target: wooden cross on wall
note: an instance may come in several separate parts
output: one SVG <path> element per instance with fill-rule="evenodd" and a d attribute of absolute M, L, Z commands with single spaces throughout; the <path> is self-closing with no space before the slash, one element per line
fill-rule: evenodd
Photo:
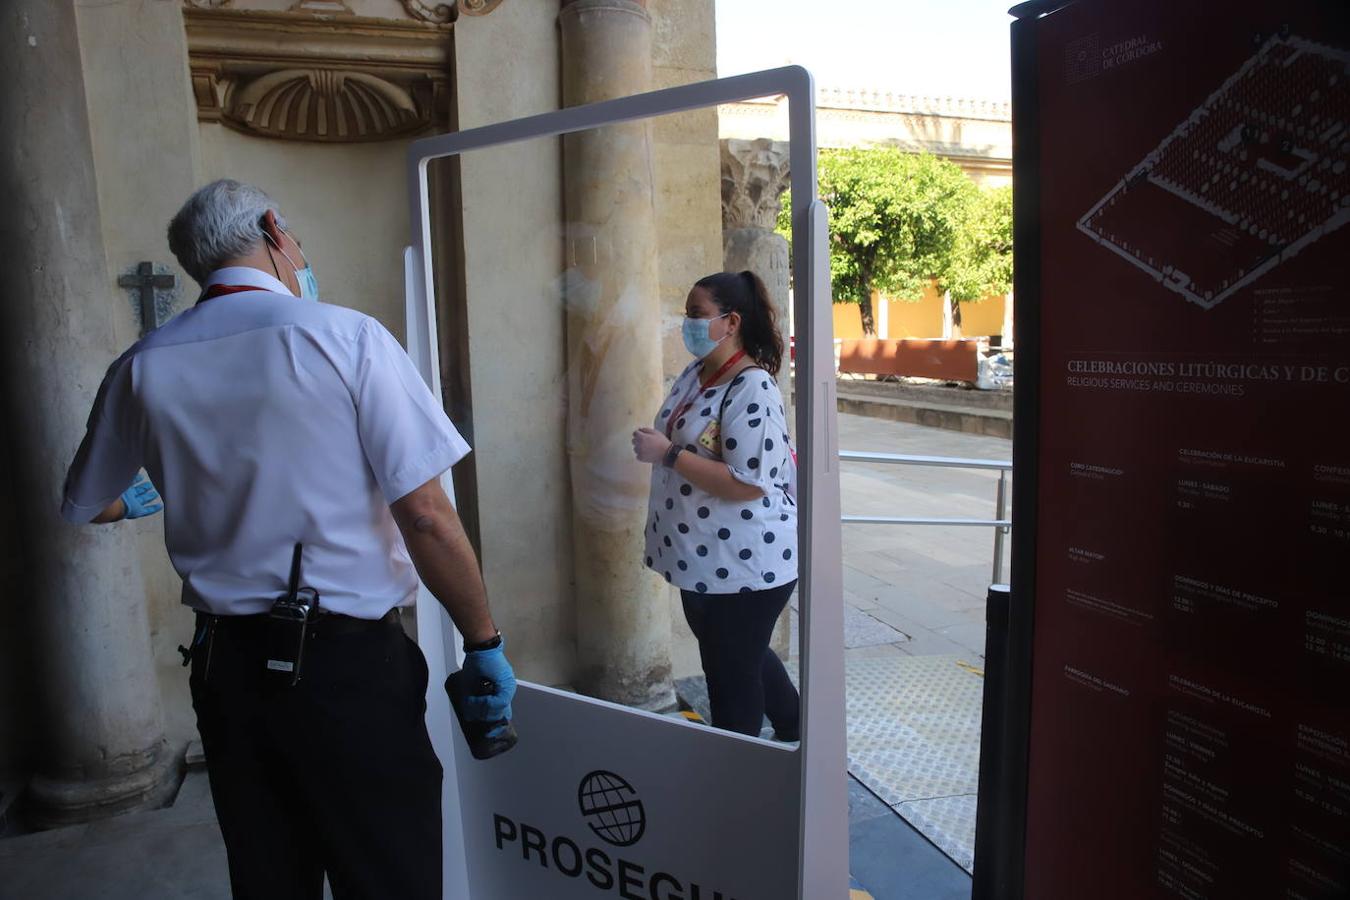
<path fill-rule="evenodd" d="M 177 280 L 174 274 L 155 274 L 153 262 L 143 261 L 138 264 L 136 273 L 120 276 L 118 280 L 119 287 L 138 289 L 142 324 L 141 331 L 142 337 L 155 329 L 159 326 L 155 289 L 170 289 L 176 286 Z"/>

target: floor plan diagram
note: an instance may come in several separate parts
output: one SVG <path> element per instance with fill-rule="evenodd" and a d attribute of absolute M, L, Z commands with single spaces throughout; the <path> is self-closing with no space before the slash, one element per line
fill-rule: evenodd
<path fill-rule="evenodd" d="M 1350 52 L 1290 36 L 1273 36 L 1077 222 L 1080 231 L 1149 274 L 1168 289 L 1209 310 L 1350 220 Z"/>

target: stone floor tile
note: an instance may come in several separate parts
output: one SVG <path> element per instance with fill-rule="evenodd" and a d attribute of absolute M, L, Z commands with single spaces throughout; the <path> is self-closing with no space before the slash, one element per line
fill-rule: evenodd
<path fill-rule="evenodd" d="M 848 591 L 844 591 L 844 604 L 849 608 L 864 612 L 870 612 L 878 608 L 876 602 Z"/>
<path fill-rule="evenodd" d="M 956 656 L 970 663 L 982 661 L 983 655 L 946 637 L 925 629 L 918 629 L 915 633 L 910 635 L 910 640 L 901 645 L 901 649 L 908 655 L 915 657 L 944 656 Z"/>
<path fill-rule="evenodd" d="M 934 629 L 936 633 L 967 648 L 983 657 L 986 638 L 986 626 L 983 621 L 975 622 L 967 621 L 940 628 Z"/>
<path fill-rule="evenodd" d="M 971 881 L 968 875 L 899 816 L 871 818 L 850 827 L 850 873 L 875 900 L 970 900 Z"/>
<path fill-rule="evenodd" d="M 964 794 L 902 803 L 897 808 L 901 815 L 946 853 L 955 863 L 968 872 L 973 872 L 974 833 L 976 809 L 976 797 L 974 792 Z"/>
<path fill-rule="evenodd" d="M 856 657 L 860 658 L 906 656 L 899 643 L 873 645 L 854 649 L 846 651 L 846 659 Z"/>
<path fill-rule="evenodd" d="M 888 586 L 886 581 L 851 565 L 845 564 L 842 571 L 844 588 L 865 598 Z"/>
<path fill-rule="evenodd" d="M 844 610 L 844 639 L 846 648 L 851 649 L 882 644 L 891 644 L 906 640 L 908 636 L 868 614 L 846 606 Z"/>
<path fill-rule="evenodd" d="M 890 817 L 896 814 L 892 807 L 881 800 L 856 778 L 851 776 L 847 779 L 848 785 L 848 795 L 849 817 L 850 826 L 880 816 Z"/>
<path fill-rule="evenodd" d="M 888 592 L 879 592 L 876 599 L 877 605 L 876 617 L 884 621 L 891 621 L 879 612 L 883 610 L 888 613 L 902 616 L 907 621 L 932 630 L 939 630 L 949 626 L 966 624 L 970 621 L 963 609 L 956 609 L 912 595 L 907 591 L 898 588 Z"/>

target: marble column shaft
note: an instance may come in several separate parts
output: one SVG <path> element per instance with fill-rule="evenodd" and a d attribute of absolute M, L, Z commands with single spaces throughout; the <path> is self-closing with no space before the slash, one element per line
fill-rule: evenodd
<path fill-rule="evenodd" d="M 787 404 L 787 420 L 790 433 L 796 435 L 794 405 L 790 375 L 790 266 L 788 241 L 775 231 L 784 193 L 790 186 L 789 143 L 762 139 L 723 139 L 720 146 L 724 270 L 733 272 L 754 271 L 764 283 L 775 308 L 779 328 L 784 340 L 784 358 L 777 379 L 781 393 Z M 786 659 L 790 653 L 790 617 L 786 609 L 778 621 L 771 639 L 771 647 Z"/>
<path fill-rule="evenodd" d="M 789 144 L 765 139 L 747 140 L 725 139 L 720 144 L 721 155 L 724 265 L 728 271 L 752 270 L 763 280 L 776 309 L 780 330 L 786 339 L 788 334 L 790 269 L 787 240 L 775 231 L 783 194 L 789 187 Z M 787 392 L 785 365 L 781 373 L 784 397 Z"/>
<path fill-rule="evenodd" d="M 630 437 L 636 427 L 650 423 L 662 399 L 658 258 L 650 124 L 638 121 L 566 136 L 563 143 L 566 262 L 570 272 L 567 296 L 568 398 L 568 451 L 572 481 L 579 689 L 590 695 L 649 709 L 669 708 L 674 702 L 670 668 L 670 617 L 667 585 L 644 566 L 644 533 L 651 466 L 634 461 Z M 648 91 L 652 85 L 651 20 L 643 5 L 627 0 L 573 0 L 560 13 L 564 105 L 572 106 Z"/>
<path fill-rule="evenodd" d="M 30 810 L 42 825 L 84 821 L 159 802 L 174 785 L 174 765 L 164 743 L 159 693 L 153 669 L 142 578 L 134 534 L 128 525 L 73 526 L 58 517 L 65 471 L 83 435 L 90 406 L 107 366 L 117 354 L 106 291 L 107 275 L 73 0 L 12 0 L 0 19 L 0 168 L 6 207 L 0 230 L 0 244 L 6 248 L 6 302 L 0 305 L 0 376 L 12 460 L 13 514 L 22 518 L 24 584 L 8 586 L 9 602 L 30 604 L 34 664 L 27 680 L 38 697 L 38 772 L 29 787 Z"/>

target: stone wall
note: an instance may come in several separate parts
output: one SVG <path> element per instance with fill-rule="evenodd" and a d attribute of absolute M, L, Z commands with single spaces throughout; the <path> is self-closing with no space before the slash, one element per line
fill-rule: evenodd
<path fill-rule="evenodd" d="M 462 162 L 465 297 L 476 466 L 475 485 L 484 569 L 496 617 L 511 637 L 512 655 L 523 677 L 551 684 L 572 685 L 577 672 L 572 546 L 569 539 L 571 494 L 562 440 L 566 395 L 562 293 L 561 159 L 558 140 L 548 139 L 467 156 Z M 687 290 L 698 277 L 721 268 L 721 236 L 716 115 L 710 110 L 660 119 L 652 126 L 664 359 L 668 379 L 687 363 L 678 327 Z M 541 70 L 528 80 L 514 78 L 521 58 L 558 59 L 556 6 L 507 2 L 486 18 L 459 20 L 456 46 L 460 128 L 466 128 L 558 108 L 560 92 L 554 69 Z M 715 77 L 712 0 L 652 0 L 654 89 Z M 672 590 L 673 661 L 676 677 L 698 671 L 697 653 Z"/>
<path fill-rule="evenodd" d="M 144 260 L 178 279 L 176 286 L 158 296 L 163 316 L 175 314 L 193 303 L 200 288 L 176 268 L 164 235 L 168 220 L 195 187 L 217 177 L 233 177 L 259 184 L 279 201 L 318 272 L 324 298 L 374 315 L 401 338 L 403 334 L 402 247 L 407 243 L 406 138 L 362 143 L 317 143 L 251 136 L 204 119 L 190 76 L 189 39 L 182 2 L 76 4 L 80 59 L 71 63 L 81 74 L 88 106 L 91 157 L 70 163 L 93 172 L 106 268 L 103 293 L 104 313 L 88 327 L 107 330 L 112 352 L 95 364 L 103 367 L 140 336 L 141 318 L 131 293 L 116 280 Z M 115 526 L 138 549 L 138 577 L 143 586 L 168 740 L 177 749 L 196 734 L 185 677 L 176 648 L 190 638 L 193 617 L 180 603 L 181 584 L 164 551 L 161 518 Z M 27 702 L 32 696 L 22 689 L 24 652 L 7 645 L 11 638 L 22 642 L 34 623 L 18 608 L 0 622 L 0 655 L 7 664 L 0 677 L 0 775 L 30 768 L 29 753 L 44 717 Z M 351 0 L 352 12 L 426 30 L 434 27 L 411 20 L 399 0 Z M 230 10 L 284 12 L 295 2 L 237 2 Z M 449 60 L 450 31 L 435 34 Z M 0 559 L 10 578 L 11 556 Z M 238 56 L 248 58 L 251 49 L 242 45 Z"/>
<path fill-rule="evenodd" d="M 212 7 L 211 2 L 118 2 L 76 5 L 82 70 L 89 108 L 92 158 L 75 162 L 94 171 L 106 265 L 104 299 L 111 344 L 124 349 L 140 335 L 139 311 L 117 279 L 143 260 L 177 277 L 177 286 L 159 298 L 171 314 L 193 303 L 199 288 L 177 268 L 164 236 L 168 219 L 195 186 L 226 175 L 256 183 L 277 198 L 317 272 L 324 299 L 370 313 L 400 338 L 404 337 L 401 249 L 409 241 L 405 153 L 410 135 L 355 143 L 288 140 L 248 133 L 203 110 L 225 96 L 198 71 L 183 6 Z M 566 361 L 559 277 L 563 271 L 559 142 L 550 139 L 464 159 L 457 196 L 437 195 L 438 204 L 462 203 L 463 266 L 451 278 L 464 309 L 445 320 L 463 331 L 463 361 L 473 405 L 452 411 L 476 448 L 469 475 L 478 513 L 476 520 L 493 605 L 524 677 L 552 684 L 570 684 L 576 673 L 570 485 L 561 443 Z M 559 108 L 558 3 L 541 0 L 507 0 L 485 17 L 463 17 L 442 35 L 458 101 L 447 98 L 441 127 L 469 127 Z M 686 291 L 695 279 L 722 267 L 716 114 L 709 110 L 657 122 L 652 128 L 664 366 L 670 377 L 687 361 L 677 331 Z M 179 746 L 195 733 L 185 677 L 176 648 L 190 635 L 191 615 L 179 604 L 180 584 L 163 548 L 161 518 L 116 526 L 134 537 L 169 741 Z M 715 77 L 714 0 L 651 0 L 655 88 Z M 11 603 L 0 617 L 0 776 L 28 767 L 37 720 L 26 711 L 23 645 L 29 622 L 21 607 Z M 401 0 L 345 0 L 354 15 L 419 27 Z M 697 656 L 673 592 L 677 677 L 698 670 Z M 234 0 L 231 11 L 281 13 L 296 8 L 296 0 Z M 0 553 L 0 573 L 19 581 L 21 553 Z M 6 519 L 7 547 L 22 529 Z M 288 46 L 314 50 L 292 34 Z M 442 334 L 443 352 L 458 345 Z"/>
<path fill-rule="evenodd" d="M 195 109 L 186 72 L 186 42 L 180 10 L 173 4 L 117 4 L 96 6 L 81 4 L 76 7 L 103 235 L 107 261 L 106 296 L 114 346 L 120 351 L 140 338 L 141 317 L 129 291 L 116 285 L 118 278 L 142 261 L 151 261 L 177 276 L 170 313 L 178 312 L 192 304 L 199 288 L 180 270 L 166 247 L 166 223 L 200 181 Z M 140 554 L 155 663 L 164 700 L 166 731 L 171 744 L 180 745 L 195 735 L 184 670 L 175 647 L 190 640 L 193 615 L 180 604 L 181 581 L 171 567 L 163 542 L 163 519 L 157 516 L 115 527 L 134 530 Z M 135 47 L 136 65 L 128 65 L 127 52 Z"/>
<path fill-rule="evenodd" d="M 653 122 L 657 217 L 660 237 L 660 288 L 662 309 L 665 317 L 664 368 L 671 381 L 690 361 L 679 332 L 687 293 L 698 278 L 722 270 L 722 239 L 717 109 L 710 108 L 661 118 Z M 716 78 L 713 0 L 652 0 L 649 8 L 653 18 L 653 88 L 658 89 Z"/>
<path fill-rule="evenodd" d="M 1011 184 L 1012 135 L 1010 107 L 1005 103 L 942 98 L 909 97 L 878 92 L 821 88 L 817 93 L 817 144 L 822 148 L 893 147 L 913 152 L 927 151 L 958 163 L 977 183 L 992 186 Z M 721 106 L 719 122 L 720 137 L 735 139 L 769 138 L 781 141 L 788 140 L 787 102 L 780 98 L 763 98 Z"/>
<path fill-rule="evenodd" d="M 476 480 L 478 523 L 483 568 L 492 608 L 520 677 L 551 684 L 569 683 L 576 666 L 568 473 L 562 442 L 565 401 L 565 332 L 558 280 L 563 270 L 561 156 L 558 140 L 546 139 L 468 154 L 461 162 L 464 257 L 462 300 L 467 326 L 467 348 Z M 487 17 L 463 20 L 458 24 L 456 62 L 461 129 L 558 109 L 560 100 L 557 4 L 507 2 Z M 523 60 L 532 63 L 529 77 L 522 77 Z M 442 358 L 457 348 L 442 342 Z"/>
<path fill-rule="evenodd" d="M 667 387 L 690 360 L 679 332 L 688 291 L 699 277 L 722 270 L 722 238 L 717 109 L 711 108 L 658 119 L 653 126 L 657 219 L 660 253 L 660 291 L 663 320 L 663 362 Z M 653 18 L 653 86 L 657 89 L 716 78 L 715 12 L 713 0 L 651 0 L 649 8 Z M 676 679 L 701 673 L 696 642 L 687 626 L 677 592 L 672 590 L 672 672 Z"/>
<path fill-rule="evenodd" d="M 324 299 L 374 315 L 398 337 L 403 337 L 402 249 L 408 241 L 405 159 L 407 140 L 320 144 L 247 135 L 216 122 L 201 121 L 188 76 L 188 47 L 183 14 L 177 3 L 118 3 L 78 6 L 81 45 L 107 258 L 110 314 L 118 348 L 128 346 L 139 336 L 140 321 L 127 290 L 117 287 L 116 278 L 141 259 L 164 265 L 179 277 L 172 313 L 193 303 L 200 288 L 175 267 L 164 236 L 168 220 L 195 186 L 228 176 L 259 185 L 279 202 L 316 271 Z M 176 648 L 190 637 L 192 617 L 179 601 L 181 584 L 164 551 L 161 518 L 120 526 L 136 530 L 169 740 L 182 743 L 195 734 L 184 672 Z M 358 13 L 401 19 L 406 16 L 397 0 L 354 5 Z M 231 8 L 282 11 L 291 4 L 237 3 Z M 135 47 L 136 65 L 127 65 L 128 49 Z"/>
<path fill-rule="evenodd" d="M 403 249 L 409 241 L 409 216 L 407 200 L 406 141 L 327 145 L 275 141 L 248 136 L 218 124 L 200 125 L 201 161 L 198 177 L 200 184 L 222 177 L 237 178 L 261 186 L 280 204 L 292 232 L 300 240 L 319 281 L 322 300 L 353 308 L 378 318 L 400 341 L 404 335 Z"/>

